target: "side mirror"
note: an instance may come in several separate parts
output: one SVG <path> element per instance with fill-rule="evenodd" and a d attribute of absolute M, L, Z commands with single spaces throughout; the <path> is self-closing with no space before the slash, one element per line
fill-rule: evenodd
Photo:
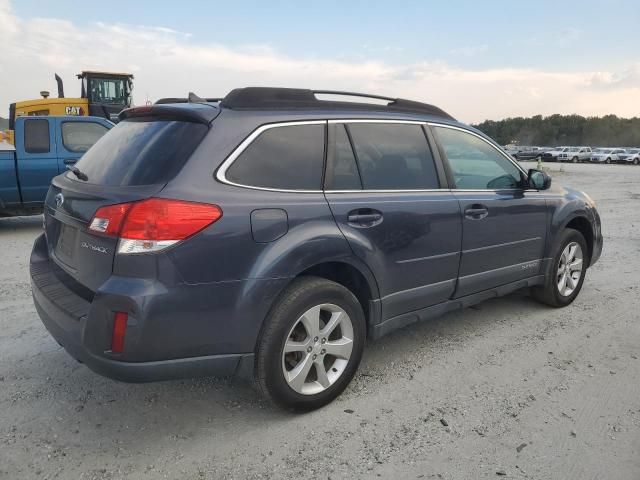
<path fill-rule="evenodd" d="M 546 172 L 539 170 L 533 169 L 528 170 L 528 183 L 530 187 L 539 190 L 545 190 L 550 188 L 551 184 L 551 178 Z"/>

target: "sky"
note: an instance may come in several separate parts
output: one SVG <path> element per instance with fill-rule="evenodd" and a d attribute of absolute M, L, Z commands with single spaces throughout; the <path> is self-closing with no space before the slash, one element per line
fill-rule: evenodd
<path fill-rule="evenodd" d="M 221 97 L 233 88 L 245 86 L 278 86 L 356 91 L 406 98 L 434 103 L 466 123 L 517 116 L 561 114 L 640 116 L 640 4 L 637 0 L 437 1 L 290 1 L 246 2 L 115 0 L 104 2 L 61 0 L 0 0 L 0 116 L 7 116 L 9 102 L 37 98 L 40 90 L 56 91 L 54 72 L 64 79 L 66 96 L 79 95 L 81 86 L 74 75 L 82 70 L 126 71 L 135 74 L 134 100 L 137 105 L 163 97 L 185 96 L 190 90 L 203 97 Z"/>

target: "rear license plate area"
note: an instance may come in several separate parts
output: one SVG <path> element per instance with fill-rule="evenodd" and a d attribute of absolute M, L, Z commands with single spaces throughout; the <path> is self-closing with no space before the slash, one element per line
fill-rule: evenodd
<path fill-rule="evenodd" d="M 76 242 L 78 230 L 75 227 L 62 223 L 60 227 L 60 231 L 55 249 L 56 256 L 65 263 L 72 264 L 73 259 L 76 246 Z"/>

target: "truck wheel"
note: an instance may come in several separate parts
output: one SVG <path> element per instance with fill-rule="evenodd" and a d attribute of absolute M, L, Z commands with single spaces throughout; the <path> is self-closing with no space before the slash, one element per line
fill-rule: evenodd
<path fill-rule="evenodd" d="M 366 333 L 364 314 L 361 305 L 353 293 L 340 284 L 321 278 L 308 276 L 297 279 L 285 290 L 271 310 L 265 321 L 257 349 L 255 368 L 255 380 L 261 392 L 275 404 L 288 409 L 302 411 L 319 408 L 334 400 L 347 386 L 355 374 L 361 359 Z"/>
<path fill-rule="evenodd" d="M 576 156 L 575 155 L 572 159 L 573 164 L 574 163 L 578 163 L 579 161 L 578 157 Z"/>
<path fill-rule="evenodd" d="M 544 285 L 531 288 L 532 297 L 540 302 L 555 307 L 563 307 L 569 305 L 576 298 L 582 287 L 586 271 L 586 265 L 588 253 L 587 244 L 582 234 L 576 230 L 567 228 L 559 236 L 555 245 L 552 267 Z"/>
<path fill-rule="evenodd" d="M 609 158 L 608 157 L 605 161 L 606 164 L 610 164 L 611 163 L 611 159 Z"/>

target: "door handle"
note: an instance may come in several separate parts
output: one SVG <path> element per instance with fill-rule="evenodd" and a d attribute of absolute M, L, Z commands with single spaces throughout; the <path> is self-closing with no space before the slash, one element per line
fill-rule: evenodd
<path fill-rule="evenodd" d="M 487 207 L 483 205 L 472 205 L 471 207 L 467 208 L 464 212 L 466 218 L 472 220 L 478 220 L 483 219 L 488 216 L 489 212 Z"/>
<path fill-rule="evenodd" d="M 362 209 L 349 212 L 347 217 L 347 221 L 352 224 L 359 226 L 373 226 L 379 224 L 382 220 L 383 216 L 382 213 L 371 209 Z"/>
<path fill-rule="evenodd" d="M 77 161 L 77 159 L 64 159 L 64 161 L 63 161 L 65 165 L 71 165 L 76 163 Z"/>

